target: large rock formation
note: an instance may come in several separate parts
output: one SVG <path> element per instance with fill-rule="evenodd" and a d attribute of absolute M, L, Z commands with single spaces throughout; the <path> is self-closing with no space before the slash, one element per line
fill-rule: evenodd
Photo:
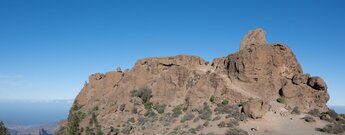
<path fill-rule="evenodd" d="M 261 118 L 269 108 L 269 104 L 276 101 L 278 99 L 283 98 L 287 107 L 291 108 L 296 107 L 305 112 L 314 109 L 318 109 L 322 111 L 327 111 L 328 109 L 326 104 L 329 99 L 325 82 L 320 77 L 312 77 L 308 74 L 304 74 L 299 63 L 292 52 L 287 46 L 280 44 L 274 44 L 270 45 L 266 43 L 265 33 L 261 28 L 248 33 L 242 41 L 240 46 L 241 50 L 226 57 L 216 58 L 211 64 L 199 57 L 193 56 L 181 55 L 172 57 L 152 58 L 140 59 L 129 72 L 123 72 L 119 69 L 103 74 L 95 74 L 90 76 L 89 80 L 75 100 L 75 106 L 71 110 L 70 116 L 65 131 L 63 127 L 60 132 L 77 132 L 86 133 L 86 129 L 90 127 L 90 121 L 93 119 L 97 120 L 99 125 L 92 126 L 106 133 L 116 126 L 123 130 L 129 128 L 131 133 L 135 133 L 141 129 L 131 130 L 136 127 L 120 127 L 127 122 L 129 117 L 139 119 L 142 115 L 152 111 L 147 108 L 147 103 L 134 96 L 132 91 L 144 88 L 151 90 L 152 94 L 150 100 L 154 104 L 166 105 L 165 112 L 177 111 L 173 108 L 180 106 L 186 111 L 202 106 L 206 102 L 212 97 L 211 107 L 228 100 L 230 104 L 239 104 L 245 101 L 249 101 L 244 107 L 244 113 L 254 118 Z M 143 130 L 139 133 L 146 134 L 151 134 L 164 133 L 153 129 L 149 130 Z M 77 128 L 82 130 L 71 131 L 71 123 Z"/>

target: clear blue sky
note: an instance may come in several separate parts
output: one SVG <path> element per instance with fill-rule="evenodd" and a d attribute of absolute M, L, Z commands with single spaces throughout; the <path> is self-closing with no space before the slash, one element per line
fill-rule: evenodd
<path fill-rule="evenodd" d="M 336 105 L 345 105 L 345 91 L 343 87 L 345 83 L 344 61 L 345 37 L 345 2 L 341 0 L 317 0 L 303 1 L 297 0 L 279 1 L 259 1 L 255 0 L 247 1 L 213 0 L 161 0 L 157 1 L 127 0 L 98 1 L 82 0 L 75 1 L 69 0 L 0 0 L 0 100 L 15 100 L 19 99 L 34 100 L 67 99 L 73 99 L 78 93 L 90 74 L 98 72 L 104 72 L 113 70 L 118 66 L 125 68 L 131 68 L 137 59 L 152 56 L 166 56 L 182 54 L 198 55 L 209 61 L 216 57 L 225 56 L 238 50 L 240 41 L 247 31 L 259 27 L 265 28 L 269 42 L 281 42 L 289 45 L 295 53 L 299 61 L 303 66 L 304 71 L 324 78 L 329 86 L 329 91 L 332 98 L 329 104 Z"/>

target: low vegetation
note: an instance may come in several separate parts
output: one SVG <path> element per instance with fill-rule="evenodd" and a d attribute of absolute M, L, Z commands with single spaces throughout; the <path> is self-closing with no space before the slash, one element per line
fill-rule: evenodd
<path fill-rule="evenodd" d="M 307 117 L 303 117 L 302 119 L 309 123 L 316 122 L 316 121 L 313 117 L 309 116 L 305 116 Z"/>
<path fill-rule="evenodd" d="M 286 102 L 285 98 L 281 97 L 277 99 L 277 102 L 283 104 L 287 103 Z"/>
<path fill-rule="evenodd" d="M 181 118 L 181 122 L 184 123 L 184 122 L 193 120 L 195 116 L 193 113 L 189 112 L 187 113 Z"/>
<path fill-rule="evenodd" d="M 67 129 L 67 134 L 81 134 L 82 130 L 79 127 L 80 122 L 85 118 L 85 113 L 84 113 L 80 111 L 79 111 L 81 107 L 82 106 L 79 106 L 77 102 L 75 102 L 72 107 L 71 109 L 67 120 L 68 120 Z"/>
<path fill-rule="evenodd" d="M 157 111 L 159 114 L 163 114 L 165 111 L 166 106 L 167 105 L 163 104 L 156 103 L 153 107 L 153 109 Z"/>
<path fill-rule="evenodd" d="M 321 112 L 317 109 L 312 109 L 314 110 L 311 110 L 307 113 L 315 117 L 320 117 L 321 116 Z"/>
<path fill-rule="evenodd" d="M 248 135 L 248 132 L 245 131 L 237 128 L 231 128 L 224 134 L 227 135 Z"/>
<path fill-rule="evenodd" d="M 146 87 L 142 87 L 144 88 L 140 88 L 136 90 L 134 90 L 131 92 L 131 96 L 134 97 L 138 97 L 142 99 L 143 103 L 145 103 L 149 101 L 150 101 L 150 100 L 152 97 L 152 93 L 151 89 L 150 89 Z"/>
<path fill-rule="evenodd" d="M 296 107 L 298 106 L 294 107 L 291 113 L 292 114 L 298 115 L 301 114 L 301 113 L 298 107 Z"/>
<path fill-rule="evenodd" d="M 9 131 L 8 130 L 5 126 L 3 122 L 1 120 L 0 122 L 0 135 L 10 135 Z"/>
<path fill-rule="evenodd" d="M 213 103 L 215 103 L 215 96 L 212 95 L 210 98 L 210 102 Z"/>
<path fill-rule="evenodd" d="M 201 107 L 198 111 L 200 119 L 205 120 L 211 120 L 212 115 L 212 111 L 207 103 L 204 103 L 202 109 Z"/>
<path fill-rule="evenodd" d="M 316 130 L 323 132 L 333 134 L 341 134 L 345 132 L 345 126 L 344 124 L 334 123 L 333 124 L 329 124 L 327 125 L 323 128 L 319 128 Z"/>
<path fill-rule="evenodd" d="M 175 117 L 179 117 L 182 113 L 182 109 L 183 109 L 181 105 L 177 106 L 171 111 L 173 112 L 172 116 Z"/>

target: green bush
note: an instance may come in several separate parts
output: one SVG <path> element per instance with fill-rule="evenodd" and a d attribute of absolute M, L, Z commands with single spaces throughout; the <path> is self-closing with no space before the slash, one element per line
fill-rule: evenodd
<path fill-rule="evenodd" d="M 215 102 L 215 96 L 212 95 L 210 98 L 210 102 L 213 103 Z"/>
<path fill-rule="evenodd" d="M 336 110 L 330 109 L 329 110 L 327 113 L 332 119 L 336 120 L 338 118 L 338 114 L 334 111 Z"/>
<path fill-rule="evenodd" d="M 133 106 L 132 110 L 131 110 L 133 114 L 137 114 L 138 112 L 138 111 L 137 107 Z"/>
<path fill-rule="evenodd" d="M 127 121 L 131 123 L 135 123 L 135 118 L 131 117 L 130 119 L 129 117 Z"/>
<path fill-rule="evenodd" d="M 142 99 L 143 103 L 145 103 L 149 101 L 150 101 L 151 97 L 152 97 L 152 93 L 151 89 L 147 88 L 148 87 L 144 87 L 136 90 L 134 90 L 131 92 L 131 96 L 136 97 L 138 97 Z"/>
<path fill-rule="evenodd" d="M 224 105 L 228 105 L 229 103 L 229 101 L 227 100 L 223 100 L 222 103 Z"/>
<path fill-rule="evenodd" d="M 277 102 L 283 104 L 287 103 L 286 102 L 285 98 L 280 97 L 280 98 L 277 99 Z"/>
<path fill-rule="evenodd" d="M 337 124 L 329 124 L 324 127 L 325 128 L 320 128 L 316 129 L 317 131 L 333 134 L 341 134 L 345 132 L 345 125 L 336 123 Z"/>
<path fill-rule="evenodd" d="M 207 104 L 208 103 L 204 103 L 203 107 L 199 110 L 198 109 L 199 117 L 203 120 L 210 120 L 212 116 L 212 110 L 210 108 Z"/>
<path fill-rule="evenodd" d="M 294 108 L 291 113 L 292 114 L 298 115 L 301 114 L 301 113 L 298 107 L 297 106 L 295 107 Z"/>
<path fill-rule="evenodd" d="M 311 110 L 307 113 L 315 117 L 320 117 L 321 115 L 320 111 L 318 109 L 315 109 Z"/>
<path fill-rule="evenodd" d="M 231 128 L 224 134 L 227 135 L 248 135 L 248 132 L 245 131 L 237 128 Z"/>
<path fill-rule="evenodd" d="M 184 122 L 193 120 L 195 116 L 193 113 L 189 112 L 190 113 L 187 113 L 181 118 L 181 122 L 184 123 Z"/>
<path fill-rule="evenodd" d="M 150 110 L 146 110 L 148 111 L 144 114 L 145 117 L 149 117 L 150 118 L 156 116 L 155 112 L 151 109 Z"/>
<path fill-rule="evenodd" d="M 69 115 L 67 119 L 68 123 L 67 121 L 67 134 L 81 134 L 81 129 L 79 129 L 79 126 L 80 122 L 84 119 L 85 115 L 85 114 L 79 111 L 81 107 L 79 106 L 77 102 L 75 102 L 72 107 L 70 111 Z"/>
<path fill-rule="evenodd" d="M 152 109 L 153 103 L 149 101 L 148 101 L 144 103 L 144 106 L 146 110 L 148 110 Z"/>
<path fill-rule="evenodd" d="M 127 104 L 122 104 L 119 109 L 122 113 L 125 109 L 126 105 Z"/>
<path fill-rule="evenodd" d="M 172 111 L 173 112 L 172 116 L 175 117 L 179 117 L 182 113 L 182 109 L 183 109 L 181 105 L 179 105 L 175 107 Z"/>
<path fill-rule="evenodd" d="M 313 117 L 309 116 L 307 116 L 303 118 L 302 119 L 309 123 L 316 122 L 316 121 Z"/>
<path fill-rule="evenodd" d="M 197 134 L 197 130 L 195 128 L 191 128 L 190 130 L 189 128 L 189 133 L 193 134 Z"/>
<path fill-rule="evenodd" d="M 0 135 L 10 135 L 9 131 L 8 130 L 5 126 L 3 122 L 1 120 L 0 122 Z"/>
<path fill-rule="evenodd" d="M 156 103 L 153 107 L 153 109 L 157 111 L 159 114 L 163 114 L 165 110 L 166 106 L 165 104 L 160 104 Z"/>

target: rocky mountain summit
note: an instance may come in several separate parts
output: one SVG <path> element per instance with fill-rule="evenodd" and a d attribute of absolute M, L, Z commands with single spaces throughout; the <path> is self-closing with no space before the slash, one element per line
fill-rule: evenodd
<path fill-rule="evenodd" d="M 290 48 L 282 44 L 270 44 L 266 42 L 265 30 L 257 29 L 248 33 L 241 42 L 239 51 L 225 57 L 217 58 L 211 63 L 196 56 L 181 55 L 170 57 L 148 58 L 139 60 L 131 70 L 122 71 L 118 69 L 102 74 L 94 74 L 90 76 L 88 81 L 75 100 L 67 121 L 61 124 L 61 129 L 55 134 L 85 134 L 89 135 L 96 134 L 116 135 L 121 134 L 155 135 L 164 134 L 225 134 L 230 135 L 255 134 L 259 129 L 255 127 L 246 128 L 245 123 L 259 119 L 263 119 L 269 115 L 279 114 L 279 118 L 293 114 L 307 113 L 318 110 L 320 115 L 325 114 L 328 119 L 328 108 L 326 104 L 330 98 L 327 91 L 327 86 L 323 79 L 303 72 L 301 67 Z M 268 134 L 269 130 L 261 132 Z M 274 134 L 284 134 L 282 131 Z"/>

